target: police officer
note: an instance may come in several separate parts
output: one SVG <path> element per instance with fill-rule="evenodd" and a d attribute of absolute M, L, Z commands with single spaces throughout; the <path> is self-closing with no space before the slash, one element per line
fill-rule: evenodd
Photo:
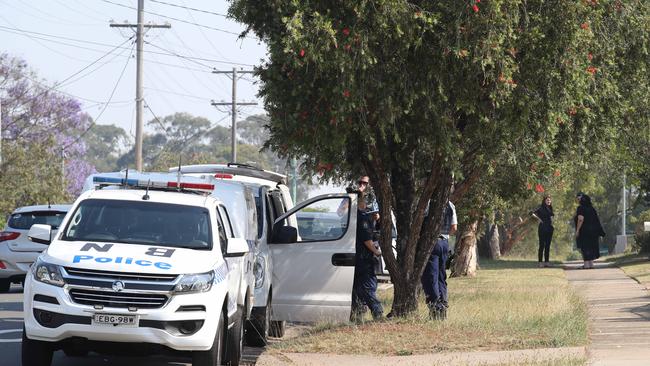
<path fill-rule="evenodd" d="M 455 234 L 457 230 L 457 217 L 455 207 L 451 201 L 445 205 L 443 222 L 440 235 L 437 239 L 423 273 L 421 280 L 423 289 L 425 293 L 427 306 L 429 307 L 429 314 L 432 319 L 441 320 L 446 319 L 448 304 L 446 265 L 449 248 L 448 244 L 449 236 Z"/>
<path fill-rule="evenodd" d="M 357 219 L 355 269 L 352 296 L 352 307 L 350 319 L 354 323 L 362 320 L 364 307 L 367 305 L 371 312 L 374 320 L 381 319 L 383 313 L 383 309 L 376 295 L 377 287 L 377 279 L 374 267 L 374 256 L 381 256 L 381 250 L 375 247 L 372 240 L 373 228 L 372 218 L 367 212 L 367 196 L 363 193 L 359 193 Z"/>

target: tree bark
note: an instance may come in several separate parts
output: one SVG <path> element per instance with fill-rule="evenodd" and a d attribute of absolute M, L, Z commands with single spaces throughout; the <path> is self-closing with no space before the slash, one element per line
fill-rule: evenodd
<path fill-rule="evenodd" d="M 469 276 L 472 277 L 476 275 L 477 267 L 476 247 L 477 243 L 477 237 L 478 219 L 472 219 L 469 224 L 465 225 L 462 229 L 455 248 L 455 256 L 454 263 L 452 268 L 451 277 Z"/>
<path fill-rule="evenodd" d="M 530 220 L 530 217 L 520 218 L 522 217 L 518 216 L 513 218 L 505 225 L 504 229 L 505 237 L 502 243 L 501 248 L 501 254 L 505 255 L 513 248 L 515 244 L 523 239 L 527 235 L 531 228 L 531 226 L 527 224 Z"/>
<path fill-rule="evenodd" d="M 498 225 L 495 223 L 491 225 L 490 232 L 488 239 L 491 257 L 493 259 L 500 259 L 501 254 L 500 251 L 500 243 Z"/>

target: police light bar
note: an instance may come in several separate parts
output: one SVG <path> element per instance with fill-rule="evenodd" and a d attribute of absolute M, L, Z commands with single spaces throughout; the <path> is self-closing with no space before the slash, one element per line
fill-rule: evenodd
<path fill-rule="evenodd" d="M 233 175 L 232 174 L 222 173 L 218 173 L 214 174 L 214 177 L 218 179 L 233 179 Z"/>
<path fill-rule="evenodd" d="M 93 179 L 93 183 L 99 185 L 117 185 L 141 188 L 166 189 L 188 190 L 199 191 L 210 193 L 214 190 L 214 184 L 182 182 L 170 181 L 152 181 L 149 179 L 145 180 L 111 177 L 95 176 Z"/>

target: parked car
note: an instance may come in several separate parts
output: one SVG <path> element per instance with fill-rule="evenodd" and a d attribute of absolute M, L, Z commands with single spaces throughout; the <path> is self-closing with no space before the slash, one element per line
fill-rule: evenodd
<path fill-rule="evenodd" d="M 228 209 L 220 200 L 211 196 L 215 185 L 210 181 L 164 173 L 119 173 L 91 175 L 95 188 L 87 190 L 79 197 L 62 223 L 58 235 L 52 235 L 52 226 L 45 224 L 32 225 L 28 235 L 33 241 L 50 245 L 32 267 L 25 281 L 24 300 L 25 325 L 22 342 L 22 364 L 26 366 L 47 366 L 51 364 L 53 350 L 62 349 L 67 356 L 83 356 L 90 350 L 106 353 L 158 353 L 164 350 L 178 351 L 191 357 L 194 366 L 239 365 L 241 358 L 245 322 L 250 315 L 254 282 L 249 244 L 234 229 Z"/>
<path fill-rule="evenodd" d="M 55 236 L 64 217 L 70 208 L 70 205 L 36 205 L 16 208 L 9 216 L 4 230 L 0 232 L 0 293 L 8 292 L 11 283 L 20 283 L 24 281 L 25 275 L 29 270 L 30 266 L 47 246 L 29 240 L 27 234 L 33 224 L 46 224 L 51 226 Z"/>

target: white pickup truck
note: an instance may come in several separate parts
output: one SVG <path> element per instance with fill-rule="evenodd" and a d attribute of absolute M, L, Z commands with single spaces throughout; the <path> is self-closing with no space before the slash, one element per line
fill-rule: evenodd
<path fill-rule="evenodd" d="M 49 225 L 32 225 L 28 235 L 32 241 L 49 245 L 27 275 L 24 293 L 24 329 L 22 347 L 23 366 L 51 365 L 53 350 L 62 349 L 68 356 L 83 356 L 90 350 L 108 353 L 178 351 L 191 354 L 193 364 L 199 366 L 227 364 L 236 365 L 240 362 L 245 322 L 250 315 L 254 285 L 252 253 L 246 239 L 235 237 L 225 204 L 211 195 L 214 185 L 205 180 L 189 177 L 178 178 L 173 174 L 134 174 L 121 178 L 114 175 L 93 177 L 96 189 L 86 191 L 76 201 L 62 223 L 55 237 Z"/>

